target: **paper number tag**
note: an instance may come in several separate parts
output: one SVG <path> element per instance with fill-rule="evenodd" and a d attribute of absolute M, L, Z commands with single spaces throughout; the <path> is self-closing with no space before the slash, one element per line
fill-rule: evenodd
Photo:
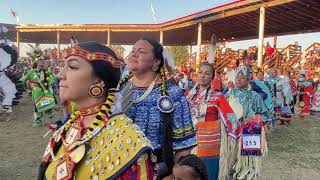
<path fill-rule="evenodd" d="M 261 149 L 261 136 L 259 135 L 253 135 L 247 134 L 243 134 L 243 148 L 244 150 L 249 149 L 247 150 L 254 149 Z"/>

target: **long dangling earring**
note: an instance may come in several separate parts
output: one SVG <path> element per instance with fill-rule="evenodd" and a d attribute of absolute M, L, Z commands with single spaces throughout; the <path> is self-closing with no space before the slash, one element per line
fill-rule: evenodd
<path fill-rule="evenodd" d="M 98 84 L 96 84 L 91 86 L 90 85 L 89 92 L 90 96 L 95 97 L 99 97 L 104 93 L 104 89 Z"/>
<path fill-rule="evenodd" d="M 152 71 L 154 72 L 158 71 L 159 67 L 157 64 L 154 64 L 152 67 Z"/>

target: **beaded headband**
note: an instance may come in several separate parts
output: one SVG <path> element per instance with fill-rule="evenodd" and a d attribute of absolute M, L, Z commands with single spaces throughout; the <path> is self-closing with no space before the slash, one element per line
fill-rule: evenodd
<path fill-rule="evenodd" d="M 105 61 L 112 65 L 113 67 L 118 68 L 119 66 L 119 62 L 112 56 L 110 54 L 98 52 L 92 52 L 84 49 L 80 47 L 76 46 L 76 47 L 69 48 L 65 51 L 64 56 L 65 60 L 66 59 L 71 56 L 77 56 L 82 58 L 90 62 L 91 61 L 95 61 L 100 60 Z"/>

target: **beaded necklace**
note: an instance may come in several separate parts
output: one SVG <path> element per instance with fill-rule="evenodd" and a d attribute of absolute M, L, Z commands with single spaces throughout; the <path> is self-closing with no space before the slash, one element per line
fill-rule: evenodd
<path fill-rule="evenodd" d="M 98 134 L 101 129 L 104 125 L 104 121 L 103 121 L 110 112 L 111 107 L 115 99 L 115 95 L 116 91 L 115 89 L 109 89 L 107 98 L 104 104 L 101 105 L 101 109 L 100 110 L 96 116 L 92 121 L 92 124 L 85 130 L 84 135 L 84 136 L 75 142 L 70 145 L 67 150 L 70 153 L 78 147 L 84 144 L 84 143 L 88 141 L 97 134 Z M 65 133 L 69 130 L 73 123 L 75 123 L 81 114 L 80 110 L 73 113 L 75 114 L 71 114 L 69 119 L 65 125 L 64 125 L 55 132 L 52 138 L 49 143 L 50 143 L 50 151 L 51 157 L 54 161 L 55 159 L 53 152 L 54 145 L 58 142 Z"/>
<path fill-rule="evenodd" d="M 158 77 L 158 75 L 157 75 L 153 82 L 149 85 L 148 89 L 145 91 L 143 95 L 136 99 L 133 99 L 132 102 L 136 104 L 137 103 L 141 102 L 143 100 L 150 94 L 154 87 L 157 79 Z"/>

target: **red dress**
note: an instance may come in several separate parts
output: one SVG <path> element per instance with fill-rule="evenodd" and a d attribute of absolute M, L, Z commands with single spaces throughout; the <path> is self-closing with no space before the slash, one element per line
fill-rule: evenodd
<path fill-rule="evenodd" d="M 299 107 L 301 108 L 299 114 L 301 116 L 305 116 L 310 115 L 311 98 L 314 93 L 313 87 L 311 83 L 309 82 L 304 82 L 303 92 L 307 93 L 302 95 L 302 99 L 304 103 L 304 106 L 303 107 Z"/>
<path fill-rule="evenodd" d="M 192 118 L 197 128 L 197 133 L 196 131 L 198 147 L 197 151 L 197 155 L 201 157 L 210 157 L 219 156 L 220 153 L 221 123 L 222 122 L 230 135 L 236 138 L 235 130 L 233 130 L 232 122 L 235 121 L 236 117 L 232 109 L 223 94 L 215 91 L 210 90 L 201 92 L 196 87 L 189 91 L 187 98 L 191 105 Z"/>

